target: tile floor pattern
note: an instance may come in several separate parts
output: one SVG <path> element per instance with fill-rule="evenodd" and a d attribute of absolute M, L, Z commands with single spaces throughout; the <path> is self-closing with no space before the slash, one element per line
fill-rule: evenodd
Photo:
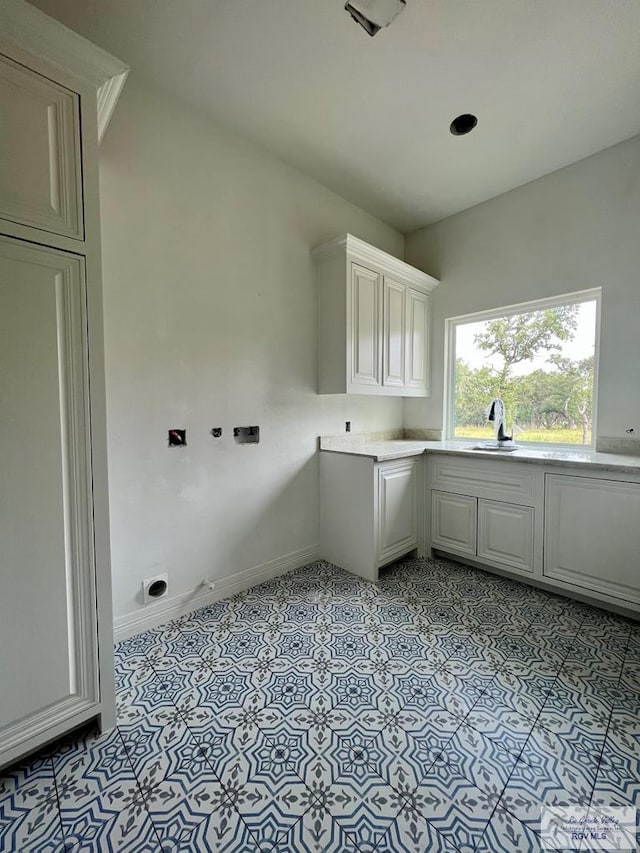
<path fill-rule="evenodd" d="M 397 563 L 374 585 L 326 563 L 315 563 L 117 645 L 118 728 L 103 737 L 86 730 L 4 774 L 0 782 L 0 850 L 21 853 L 112 851 L 142 853 L 197 851 L 300 853 L 425 853 L 526 853 L 540 850 L 540 803 L 578 801 L 597 807 L 640 803 L 640 626 L 591 607 L 447 561 L 432 559 Z"/>

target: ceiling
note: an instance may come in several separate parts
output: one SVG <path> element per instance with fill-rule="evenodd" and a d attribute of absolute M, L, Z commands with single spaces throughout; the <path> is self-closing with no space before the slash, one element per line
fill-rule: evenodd
<path fill-rule="evenodd" d="M 265 148 L 401 231 L 408 231 L 465 209 L 640 133 L 640 0 L 407 0 L 406 8 L 390 26 L 371 39 L 344 11 L 344 0 L 34 0 L 34 4 L 130 64 L 133 70 Z M 478 127 L 469 136 L 455 137 L 448 132 L 452 118 L 468 111 L 479 117 Z"/>

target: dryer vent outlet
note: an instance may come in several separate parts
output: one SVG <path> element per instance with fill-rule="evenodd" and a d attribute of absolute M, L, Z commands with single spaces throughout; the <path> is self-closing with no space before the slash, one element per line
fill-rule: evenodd
<path fill-rule="evenodd" d="M 168 592 L 168 574 L 164 573 L 144 580 L 142 585 L 143 589 L 143 603 L 150 603 L 158 599 L 166 596 Z"/>

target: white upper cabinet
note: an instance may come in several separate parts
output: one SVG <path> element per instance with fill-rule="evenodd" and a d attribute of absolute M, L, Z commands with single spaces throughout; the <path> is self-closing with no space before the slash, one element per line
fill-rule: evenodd
<path fill-rule="evenodd" d="M 380 386 L 382 349 L 380 340 L 381 308 L 380 275 L 353 263 L 351 273 L 351 308 L 352 326 L 354 333 L 351 337 L 351 385 Z"/>
<path fill-rule="evenodd" d="M 406 364 L 405 383 L 406 387 L 426 396 L 430 395 L 430 352 L 429 348 L 430 330 L 430 297 L 423 292 L 410 287 L 407 296 L 406 335 Z"/>
<path fill-rule="evenodd" d="M 383 282 L 383 336 L 382 340 L 383 360 L 383 386 L 404 388 L 406 376 L 406 331 L 407 285 L 385 276 Z"/>
<path fill-rule="evenodd" d="M 52 81 L 0 55 L 0 113 L 2 120 L 0 135 L 0 155 L 2 162 L 0 173 L 0 219 L 76 239 L 83 240 L 83 225 L 79 103 L 78 96 Z"/>
<path fill-rule="evenodd" d="M 430 340 L 430 294 L 439 281 L 349 234 L 312 251 L 318 270 L 319 306 L 319 394 L 352 393 L 397 396 L 428 396 L 430 392 L 429 360 Z"/>

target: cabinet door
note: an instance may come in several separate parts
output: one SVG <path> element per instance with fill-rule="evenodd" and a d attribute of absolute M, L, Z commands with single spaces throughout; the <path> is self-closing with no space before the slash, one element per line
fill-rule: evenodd
<path fill-rule="evenodd" d="M 430 328 L 430 296 L 410 287 L 407 296 L 406 327 L 405 339 L 406 345 L 406 364 L 405 387 L 426 394 L 430 392 L 430 366 L 429 362 L 430 342 L 429 334 Z"/>
<path fill-rule="evenodd" d="M 431 544 L 435 547 L 440 549 L 464 554 L 472 556 L 476 556 L 477 499 L 473 497 L 436 491 L 432 491 L 431 536 Z"/>
<path fill-rule="evenodd" d="M 0 539 L 2 574 L 0 613 L 0 765 L 4 748 L 10 754 L 19 744 L 92 707 L 98 698 L 97 653 L 88 406 L 86 307 L 83 260 L 76 256 L 0 237 L 0 469 L 3 478 L 0 493 Z"/>
<path fill-rule="evenodd" d="M 54 233 L 82 239 L 83 229 L 78 97 L 73 93 L 28 69 L 0 56 L 0 157 L 2 164 L 0 171 L 0 218 Z"/>
<path fill-rule="evenodd" d="M 417 543 L 418 462 L 414 459 L 390 463 L 382 463 L 377 466 L 378 476 L 378 565 L 382 565 L 416 547 Z"/>
<path fill-rule="evenodd" d="M 351 338 L 351 385 L 381 386 L 381 277 L 378 273 L 352 263 L 351 294 L 351 327 L 349 331 Z"/>
<path fill-rule="evenodd" d="M 533 570 L 533 551 L 534 509 L 530 507 L 480 499 L 478 499 L 478 530 L 477 557 L 500 563 L 530 574 Z"/>
<path fill-rule="evenodd" d="M 640 572 L 639 568 L 640 540 L 640 484 L 590 478 L 547 474 L 545 485 L 545 520 L 544 575 L 577 586 L 614 596 L 625 602 L 640 603 Z"/>
<path fill-rule="evenodd" d="M 406 310 L 407 286 L 385 276 L 383 284 L 383 385 L 389 387 L 403 387 L 405 383 L 406 363 Z"/>

